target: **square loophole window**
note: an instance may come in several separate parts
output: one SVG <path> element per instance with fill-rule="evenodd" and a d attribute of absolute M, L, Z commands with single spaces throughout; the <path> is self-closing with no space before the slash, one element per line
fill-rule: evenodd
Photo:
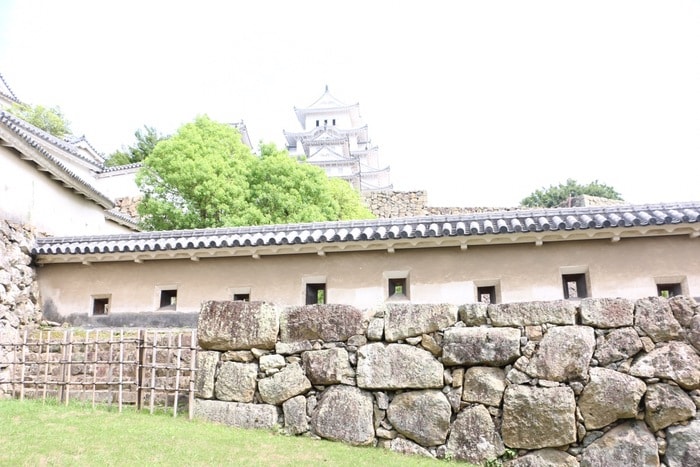
<path fill-rule="evenodd" d="M 162 309 L 169 308 L 174 309 L 177 303 L 177 289 L 164 289 L 160 291 L 160 308 Z"/>
<path fill-rule="evenodd" d="M 682 285 L 679 283 L 667 283 L 663 284 L 657 284 L 657 289 L 658 295 L 666 298 L 670 298 L 675 296 L 682 295 Z"/>
<path fill-rule="evenodd" d="M 588 297 L 586 278 L 586 273 L 579 273 L 577 274 L 566 274 L 562 275 L 563 294 L 565 299 L 575 299 Z"/>
<path fill-rule="evenodd" d="M 497 299 L 496 298 L 496 286 L 481 286 L 477 288 L 477 300 L 482 303 L 491 304 L 496 303 Z"/>
<path fill-rule="evenodd" d="M 109 314 L 110 304 L 110 297 L 103 297 L 99 298 L 95 297 L 97 298 L 93 298 L 93 302 L 92 313 L 93 316 L 103 316 Z"/>
<path fill-rule="evenodd" d="M 316 304 L 325 304 L 327 299 L 326 294 L 326 283 L 306 283 L 306 298 L 305 302 L 307 305 Z"/>

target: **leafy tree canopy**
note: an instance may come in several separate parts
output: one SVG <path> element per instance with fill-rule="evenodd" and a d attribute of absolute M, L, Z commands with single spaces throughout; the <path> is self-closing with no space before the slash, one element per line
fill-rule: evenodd
<path fill-rule="evenodd" d="M 143 129 L 137 129 L 134 134 L 136 141 L 134 145 L 127 147 L 123 147 L 110 155 L 105 161 L 106 166 L 111 167 L 141 162 L 150 154 L 158 143 L 166 138 L 158 132 L 155 128 L 144 125 Z"/>
<path fill-rule="evenodd" d="M 256 157 L 242 141 L 237 130 L 231 126 L 215 122 L 204 115 L 180 128 L 175 135 L 158 143 L 150 154 L 144 159 L 142 168 L 137 176 L 137 182 L 144 196 L 138 207 L 143 229 L 159 230 L 305 222 L 371 217 L 371 213 L 362 205 L 359 195 L 343 180 L 330 180 L 321 169 L 297 161 L 270 144 L 262 144 L 260 157 Z"/>
<path fill-rule="evenodd" d="M 620 194 L 612 187 L 599 182 L 596 180 L 585 185 L 579 183 L 572 179 L 567 179 L 566 183 L 539 189 L 535 191 L 521 201 L 521 205 L 527 207 L 557 207 L 567 200 L 569 196 L 575 196 L 586 195 L 602 197 L 617 200 L 623 200 Z"/>
<path fill-rule="evenodd" d="M 39 105 L 34 106 L 23 103 L 13 103 L 8 111 L 14 115 L 43 130 L 59 138 L 62 138 L 71 133 L 70 126 L 70 122 L 67 120 L 58 106 L 49 108 Z"/>

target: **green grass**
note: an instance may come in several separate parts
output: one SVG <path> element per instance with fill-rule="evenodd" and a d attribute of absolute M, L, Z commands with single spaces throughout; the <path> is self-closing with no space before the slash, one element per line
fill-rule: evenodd
<path fill-rule="evenodd" d="M 384 449 L 368 447 L 354 447 L 339 443 L 302 437 L 292 437 L 265 430 L 243 430 L 201 421 L 189 421 L 184 417 L 161 414 L 152 415 L 130 409 L 120 413 L 114 408 L 103 406 L 93 409 L 89 404 L 73 403 L 66 407 L 55 402 L 0 400 L 0 465 L 50 466 L 71 465 L 105 466 L 110 465 L 136 466 L 145 465 L 180 465 L 292 466 L 321 464 L 332 466 L 437 466 L 458 465 L 451 462 L 397 454 Z"/>

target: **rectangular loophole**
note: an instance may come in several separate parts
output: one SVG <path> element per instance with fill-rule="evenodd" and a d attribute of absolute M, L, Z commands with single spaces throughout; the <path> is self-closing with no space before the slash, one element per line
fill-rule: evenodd
<path fill-rule="evenodd" d="M 477 288 L 477 298 L 478 302 L 489 304 L 495 303 L 497 302 L 496 293 L 496 286 L 482 286 Z"/>
<path fill-rule="evenodd" d="M 563 293 L 565 299 L 575 299 L 588 297 L 586 278 L 586 273 L 580 273 L 576 274 L 562 274 Z"/>
<path fill-rule="evenodd" d="M 177 289 L 164 289 L 160 291 L 160 309 L 166 308 L 170 308 L 174 309 L 177 303 Z"/>
<path fill-rule="evenodd" d="M 682 288 L 682 283 L 666 283 L 664 284 L 657 284 L 657 289 L 658 295 L 666 298 L 670 298 L 676 296 L 683 295 Z"/>
<path fill-rule="evenodd" d="M 326 294 L 326 283 L 306 283 L 306 299 L 305 303 L 308 305 L 315 304 L 325 304 L 327 299 Z"/>
<path fill-rule="evenodd" d="M 246 302 L 250 301 L 250 294 L 248 293 L 234 293 L 233 296 L 233 301 L 246 301 Z"/>
<path fill-rule="evenodd" d="M 93 299 L 92 316 L 103 316 L 108 314 L 110 307 L 110 297 L 103 297 L 99 298 L 95 297 Z"/>
<path fill-rule="evenodd" d="M 389 278 L 388 281 L 388 291 L 389 297 L 408 296 L 407 282 L 406 278 Z"/>

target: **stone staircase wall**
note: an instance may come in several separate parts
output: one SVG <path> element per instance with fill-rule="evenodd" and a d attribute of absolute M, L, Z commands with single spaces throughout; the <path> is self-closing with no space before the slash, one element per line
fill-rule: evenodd
<path fill-rule="evenodd" d="M 611 299 L 457 306 L 393 303 L 369 311 L 341 305 L 314 305 L 282 308 L 262 302 L 204 302 L 199 318 L 195 416 L 243 428 L 280 428 L 292 435 L 309 435 L 359 445 L 374 445 L 396 451 L 480 463 L 501 461 L 510 466 L 555 465 L 658 465 L 662 460 L 667 466 L 700 465 L 697 441 L 700 437 L 700 309 L 691 297 L 649 298 L 637 300 Z"/>

